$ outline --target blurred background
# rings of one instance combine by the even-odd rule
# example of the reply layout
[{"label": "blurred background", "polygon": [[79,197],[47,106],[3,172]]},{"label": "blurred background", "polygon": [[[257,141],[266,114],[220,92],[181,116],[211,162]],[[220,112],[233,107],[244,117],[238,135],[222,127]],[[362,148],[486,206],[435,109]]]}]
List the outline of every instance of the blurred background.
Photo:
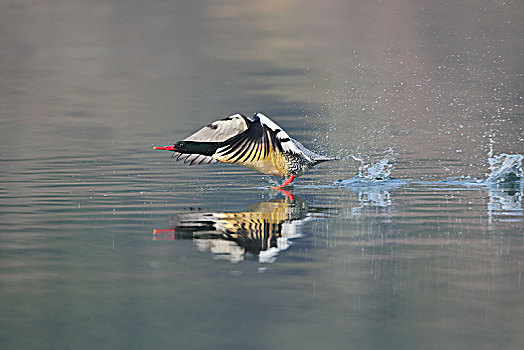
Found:
[{"label": "blurred background", "polygon": [[[0,297],[0,339],[3,348],[159,348],[383,348],[521,348],[523,239],[522,188],[481,190],[458,184],[443,188],[428,183],[452,178],[467,181],[488,178],[492,155],[524,153],[522,0],[264,1],[2,0],[0,4]],[[317,167],[299,179],[293,188],[294,200],[266,189],[277,180],[239,167],[220,165],[188,168],[174,163],[166,152],[154,152],[151,147],[173,143],[209,123],[235,113],[249,114],[264,112],[308,148],[345,159]],[[153,240],[155,229],[172,230],[171,214],[192,209],[208,212],[259,212],[268,205],[294,228],[280,252],[273,264],[264,264],[256,257],[240,263],[212,259],[225,252],[187,240]],[[393,178],[428,182],[390,189],[350,189],[333,186],[334,181],[351,179],[363,164],[373,164],[387,158]]]}]

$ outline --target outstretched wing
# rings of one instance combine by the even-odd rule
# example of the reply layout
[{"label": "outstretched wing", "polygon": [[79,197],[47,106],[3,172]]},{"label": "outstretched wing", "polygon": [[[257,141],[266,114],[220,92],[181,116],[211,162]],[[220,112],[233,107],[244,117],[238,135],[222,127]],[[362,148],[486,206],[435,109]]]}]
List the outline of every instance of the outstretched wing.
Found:
[{"label": "outstretched wing", "polygon": [[210,156],[206,156],[198,154],[182,153],[175,151],[172,156],[176,161],[182,161],[185,163],[183,164],[195,165],[206,164],[210,164],[218,162],[217,160]]},{"label": "outstretched wing", "polygon": [[266,116],[260,113],[256,113],[251,121],[244,117],[248,127],[245,131],[230,138],[223,142],[225,144],[218,148],[214,156],[219,161],[231,163],[245,163],[257,161],[265,158],[273,154],[274,152],[303,154],[288,134]]},{"label": "outstretched wing", "polygon": [[[184,139],[184,141],[205,142],[222,142],[231,138],[247,130],[249,121],[246,117],[239,114],[235,114],[209,124],[195,133]],[[199,154],[181,153],[175,151],[172,156],[177,161],[183,161],[185,164],[194,165],[215,163],[217,160],[210,156],[206,156]]]},{"label": "outstretched wing", "polygon": [[248,129],[248,124],[249,120],[244,116],[239,114],[235,114],[226,118],[211,123],[195,133],[183,140],[186,141],[215,142],[222,142],[243,132]]}]

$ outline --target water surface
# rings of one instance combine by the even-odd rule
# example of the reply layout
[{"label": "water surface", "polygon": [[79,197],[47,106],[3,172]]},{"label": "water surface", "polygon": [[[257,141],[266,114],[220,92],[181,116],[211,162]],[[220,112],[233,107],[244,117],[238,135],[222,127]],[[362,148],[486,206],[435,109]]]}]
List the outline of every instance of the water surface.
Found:
[{"label": "water surface", "polygon": [[[352,2],[331,0],[310,4],[289,2],[47,1],[18,0],[0,3],[0,341],[3,349],[38,348],[129,348],[378,349],[519,349],[524,347],[523,326],[524,304],[522,275],[524,250],[522,159],[524,145],[521,1],[461,1],[444,5],[428,1]],[[168,144],[217,119],[236,113],[264,112],[310,149],[344,159],[317,167],[298,179],[287,193],[268,189],[280,180],[237,167],[222,165],[189,167],[174,163],[166,152],[154,152],[151,146]]]}]

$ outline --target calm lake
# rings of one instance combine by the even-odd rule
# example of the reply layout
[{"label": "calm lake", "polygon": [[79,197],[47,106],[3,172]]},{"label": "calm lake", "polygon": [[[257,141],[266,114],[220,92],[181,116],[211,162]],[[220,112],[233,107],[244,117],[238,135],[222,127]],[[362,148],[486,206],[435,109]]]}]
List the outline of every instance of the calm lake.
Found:
[{"label": "calm lake", "polygon": [[[169,1],[5,0],[0,3],[0,339],[1,349],[524,349],[524,170],[524,94],[522,1],[298,1]],[[261,111],[310,149],[342,159],[316,166],[283,191],[269,189],[283,180],[232,165],[185,166],[151,147],[172,144],[209,123],[235,113],[250,115]]]}]

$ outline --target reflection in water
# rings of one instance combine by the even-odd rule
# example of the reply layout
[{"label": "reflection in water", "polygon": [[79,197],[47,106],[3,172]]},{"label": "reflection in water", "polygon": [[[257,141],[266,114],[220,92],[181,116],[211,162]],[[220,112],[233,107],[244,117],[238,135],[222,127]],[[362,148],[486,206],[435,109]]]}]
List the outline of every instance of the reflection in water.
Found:
[{"label": "reflection in water", "polygon": [[392,205],[391,195],[389,191],[385,189],[365,188],[367,189],[354,189],[358,196],[358,199],[360,204],[360,208],[367,206],[380,207],[385,208]]},{"label": "reflection in water", "polygon": [[359,186],[349,186],[347,187],[358,196],[358,207],[351,207],[351,216],[360,216],[366,210],[372,210],[376,213],[381,213],[390,216],[392,210],[394,210],[393,200],[390,192],[403,184],[395,183],[390,186],[379,185]]},{"label": "reflection in water", "polygon": [[523,190],[521,183],[515,183],[510,186],[498,187],[489,188],[489,196],[488,211],[489,223],[492,224],[495,217],[500,216],[499,221],[522,221],[522,217],[524,216],[524,212],[522,208]]},{"label": "reflection in water", "polygon": [[248,255],[257,256],[259,261],[265,263],[274,262],[278,253],[288,248],[291,244],[290,240],[302,236],[301,225],[312,217],[307,202],[297,197],[293,197],[289,192],[285,191],[286,197],[257,203],[244,212],[219,213],[215,212],[191,212],[175,214],[170,219],[171,230],[155,229],[153,233],[153,239],[193,239],[199,250],[210,250],[216,259],[224,259],[236,262],[242,261]]}]

